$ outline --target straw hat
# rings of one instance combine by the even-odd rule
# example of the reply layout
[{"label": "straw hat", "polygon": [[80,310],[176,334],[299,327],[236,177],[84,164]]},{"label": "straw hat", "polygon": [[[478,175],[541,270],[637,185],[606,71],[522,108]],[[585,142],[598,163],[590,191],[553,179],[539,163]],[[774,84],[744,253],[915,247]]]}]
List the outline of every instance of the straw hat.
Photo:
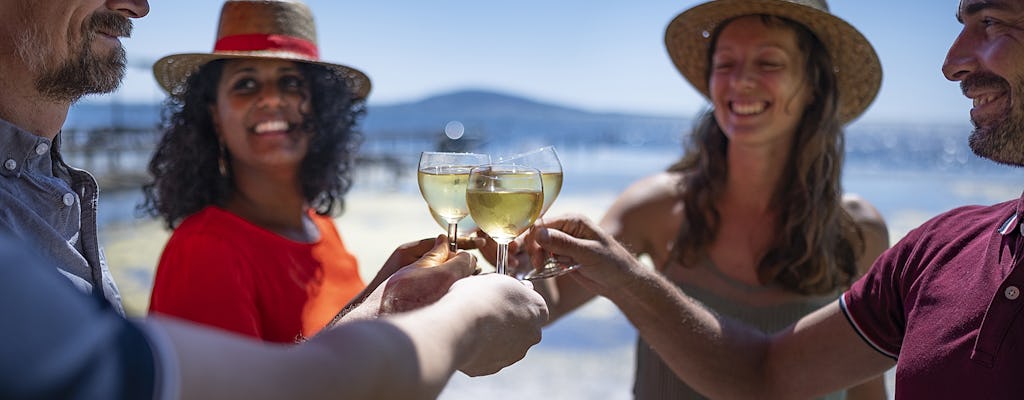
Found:
[{"label": "straw hat", "polygon": [[153,71],[156,79],[163,89],[172,94],[181,90],[189,75],[210,61],[222,59],[283,59],[320,65],[336,70],[347,79],[355,97],[366,98],[372,85],[366,75],[357,69],[342,65],[320,61],[313,16],[307,5],[297,0],[228,0],[223,4],[216,41],[212,53],[191,53],[170,55],[162,58],[154,64]]},{"label": "straw hat", "polygon": [[833,62],[838,85],[838,117],[844,124],[856,118],[873,102],[880,86],[882,74],[880,62],[872,46],[858,30],[843,20],[831,14],[824,0],[715,0],[695,6],[678,15],[667,27],[665,36],[666,46],[670,57],[677,68],[690,83],[705,96],[710,98],[708,86],[708,58],[711,36],[721,23],[735,17],[754,14],[762,14],[783,17],[801,24],[809,29],[822,42]]}]

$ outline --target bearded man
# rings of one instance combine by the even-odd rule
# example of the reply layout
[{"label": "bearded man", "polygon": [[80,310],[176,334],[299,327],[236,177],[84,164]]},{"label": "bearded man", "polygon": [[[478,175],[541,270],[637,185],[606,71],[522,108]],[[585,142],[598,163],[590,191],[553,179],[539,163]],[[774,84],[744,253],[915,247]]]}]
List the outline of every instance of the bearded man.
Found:
[{"label": "bearded man", "polygon": [[81,290],[101,294],[114,308],[123,313],[118,291],[107,267],[97,239],[96,210],[98,190],[96,181],[88,172],[68,166],[62,159],[60,151],[60,131],[71,105],[87,94],[108,93],[116,89],[125,73],[125,51],[118,39],[131,36],[133,18],[139,18],[149,13],[148,3],[144,1],[120,0],[116,1],[79,1],[70,7],[62,1],[6,1],[3,5],[6,22],[0,28],[0,103],[0,229],[24,241],[42,244],[42,254],[57,261],[60,271]]}]

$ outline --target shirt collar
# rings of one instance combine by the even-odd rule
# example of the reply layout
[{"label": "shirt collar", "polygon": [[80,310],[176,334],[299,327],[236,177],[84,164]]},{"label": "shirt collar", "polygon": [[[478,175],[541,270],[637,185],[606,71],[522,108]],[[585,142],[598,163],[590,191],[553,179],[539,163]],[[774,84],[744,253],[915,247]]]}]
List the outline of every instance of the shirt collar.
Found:
[{"label": "shirt collar", "polygon": [[997,230],[1001,235],[1005,236],[1019,229],[1022,235],[1024,235],[1024,224],[1021,223],[1022,221],[1021,215],[1024,215],[1024,194],[1018,200],[1015,208],[1015,212],[1004,221]]},{"label": "shirt collar", "polygon": [[[1013,232],[1016,227],[1020,226],[1019,221],[1018,214],[1014,213],[1007,219],[1002,223],[998,230],[1001,235],[1005,236]],[[1024,226],[1021,227],[1024,229]]]},{"label": "shirt collar", "polygon": [[20,176],[28,170],[37,173],[53,175],[52,155],[54,143],[48,139],[31,133],[4,120],[0,119],[0,174]]}]

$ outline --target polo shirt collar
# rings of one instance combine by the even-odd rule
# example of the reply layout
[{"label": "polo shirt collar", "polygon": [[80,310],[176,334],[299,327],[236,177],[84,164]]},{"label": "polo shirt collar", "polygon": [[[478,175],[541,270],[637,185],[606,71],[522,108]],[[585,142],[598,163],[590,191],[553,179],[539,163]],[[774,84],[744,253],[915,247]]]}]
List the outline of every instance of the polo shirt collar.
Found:
[{"label": "polo shirt collar", "polygon": [[1024,223],[1023,225],[1021,216],[1024,215],[1024,194],[1022,197],[1018,199],[1015,212],[1011,215],[1002,223],[998,229],[999,233],[1004,236],[1008,235],[1019,229],[1022,235],[1024,235]]}]

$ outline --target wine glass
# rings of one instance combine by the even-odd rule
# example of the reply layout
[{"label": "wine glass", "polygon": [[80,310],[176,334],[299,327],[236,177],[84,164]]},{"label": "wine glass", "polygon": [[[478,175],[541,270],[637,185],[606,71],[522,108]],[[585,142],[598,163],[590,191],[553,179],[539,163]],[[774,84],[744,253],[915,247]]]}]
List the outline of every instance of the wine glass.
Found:
[{"label": "wine glass", "polygon": [[[457,223],[457,232],[461,235],[466,236],[477,229],[477,226],[471,215],[467,215]],[[444,229],[447,229],[448,224],[446,220],[432,208],[429,207],[431,215],[435,222]]]},{"label": "wine glass", "polygon": [[490,163],[490,157],[484,154],[468,153],[423,152],[419,160],[417,177],[420,190],[431,211],[441,217],[446,223],[450,250],[454,252],[457,248],[457,237],[458,223],[470,213],[466,203],[466,190],[470,171],[474,166]]},{"label": "wine glass", "polygon": [[[563,177],[562,166],[554,146],[547,146],[532,151],[501,158],[499,162],[505,162],[529,166],[537,169],[541,172],[543,183],[544,200],[541,215],[547,211],[558,196],[562,187]],[[545,261],[544,265],[540,270],[534,269],[521,278],[529,280],[548,278],[561,275],[574,269],[577,265],[570,266],[560,263],[553,256],[549,256]]]},{"label": "wine glass", "polygon": [[466,193],[466,200],[470,213],[480,229],[491,237],[498,245],[496,268],[498,273],[505,274],[508,256],[508,244],[532,225],[540,215],[543,204],[543,183],[540,171],[534,168],[513,164],[489,164],[472,168],[469,177],[469,183]]}]

